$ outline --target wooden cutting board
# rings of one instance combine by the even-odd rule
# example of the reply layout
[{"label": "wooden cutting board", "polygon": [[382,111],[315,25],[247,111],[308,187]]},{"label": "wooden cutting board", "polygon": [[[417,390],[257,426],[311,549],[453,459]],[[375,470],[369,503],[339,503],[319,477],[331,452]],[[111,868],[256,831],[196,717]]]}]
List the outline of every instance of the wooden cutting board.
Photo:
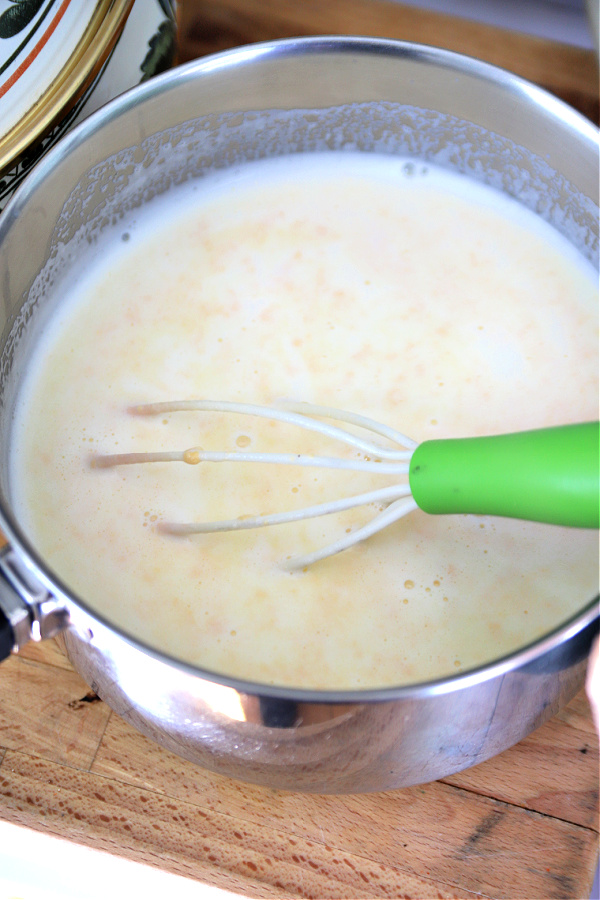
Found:
[{"label": "wooden cutting board", "polygon": [[71,840],[252,897],[387,898],[587,898],[590,894],[598,848],[598,745],[585,695],[580,694],[550,722],[507,752],[464,773],[431,784],[377,794],[337,796],[305,795],[243,784],[193,766],[148,741],[107,708],[76,675],[54,641],[30,646],[0,666],[0,817]]},{"label": "wooden cutting board", "polygon": [[[583,692],[545,726],[504,754],[461,774],[427,785],[377,794],[349,796],[304,795],[242,784],[200,769],[147,741],[107,708],[72,669],[55,641],[29,647],[0,666],[0,817],[251,897],[373,898],[378,897],[588,898],[598,857],[598,741]],[[598,74],[594,53],[392,3],[353,0],[180,0],[181,32],[180,61],[246,42],[296,35],[326,33],[367,34],[418,41],[457,50],[506,67],[550,89],[598,122]]]},{"label": "wooden cutting board", "polygon": [[599,115],[598,63],[594,52],[481,24],[451,15],[435,13],[388,0],[252,0],[179,0],[180,41],[179,60],[183,62],[241,44],[289,37],[322,34],[366,35],[419,42],[466,54],[507,69],[544,87],[557,95],[597,123]]}]

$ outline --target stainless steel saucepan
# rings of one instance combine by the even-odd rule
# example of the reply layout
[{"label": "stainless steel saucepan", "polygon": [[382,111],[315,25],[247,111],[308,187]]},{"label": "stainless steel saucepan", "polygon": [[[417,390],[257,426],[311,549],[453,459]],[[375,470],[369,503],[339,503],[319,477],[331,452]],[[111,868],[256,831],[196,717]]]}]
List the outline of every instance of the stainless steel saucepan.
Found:
[{"label": "stainless steel saucepan", "polygon": [[535,86],[486,64],[438,49],[374,39],[332,37],[284,41],[244,47],[175,69],[116,99],[77,128],[43,159],[0,217],[0,288],[3,335],[0,350],[0,526],[9,541],[0,558],[0,640],[3,656],[30,641],[62,633],[69,657],[84,679],[116,712],[153,739],[183,757],[223,774],[280,788],[324,792],[383,790],[436,779],[480,762],[514,744],[554,714],[582,686],[590,643],[598,630],[598,599],[582,596],[579,614],[531,645],[470,672],[424,684],[379,690],[335,692],[280,689],[218,676],[167,657],[121,631],[87,606],[85,597],[74,596],[26,536],[11,504],[10,435],[15,399],[35,336],[53,313],[60,283],[72,260],[97,252],[104,229],[155,196],[209,169],[269,155],[348,148],[398,154],[446,166],[506,191],[551,222],[592,260],[598,256],[598,132],[585,118]]}]

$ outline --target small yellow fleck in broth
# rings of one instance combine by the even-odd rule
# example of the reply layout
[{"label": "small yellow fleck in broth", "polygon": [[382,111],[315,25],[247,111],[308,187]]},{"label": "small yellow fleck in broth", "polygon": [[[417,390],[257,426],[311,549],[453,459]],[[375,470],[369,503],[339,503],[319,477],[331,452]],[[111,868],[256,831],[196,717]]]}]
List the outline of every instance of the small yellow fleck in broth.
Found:
[{"label": "small yellow fleck in broth", "polygon": [[[251,516],[311,505],[393,483],[387,475],[198,461],[197,448],[357,456],[332,441],[283,424],[235,415],[182,412],[152,417],[127,412],[138,404],[198,397],[269,404],[282,397],[345,408],[389,424],[417,440],[496,433],[596,418],[598,348],[595,273],[563,238],[507,197],[434,167],[406,178],[402,159],[334,152],[251,164],[234,175],[208,176],[124,223],[131,240],[109,243],[102,258],[66,290],[61,323],[46,331],[31,364],[16,413],[11,473],[20,519],[54,570],[104,616],[151,645],[209,669],[266,683],[327,689],[366,688],[425,680],[464,671],[530,642],[574,613],[596,593],[597,535],[589,532],[472,516],[435,517],[416,511],[362,544],[300,572],[287,571],[284,562],[354,531],[374,515],[373,506],[309,521],[229,534],[167,535],[159,525]],[[188,450],[185,461],[103,468],[88,465],[92,453]]]}]

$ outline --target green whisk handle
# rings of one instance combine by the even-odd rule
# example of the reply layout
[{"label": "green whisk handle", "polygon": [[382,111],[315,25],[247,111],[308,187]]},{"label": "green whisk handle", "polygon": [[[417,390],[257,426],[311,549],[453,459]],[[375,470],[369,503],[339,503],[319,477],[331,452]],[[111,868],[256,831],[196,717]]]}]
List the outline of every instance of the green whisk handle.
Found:
[{"label": "green whisk handle", "polygon": [[593,422],[490,437],[425,441],[416,448],[410,464],[409,481],[414,500],[423,511],[433,514],[462,513],[501,516],[575,527],[599,528],[600,486],[599,422]]}]

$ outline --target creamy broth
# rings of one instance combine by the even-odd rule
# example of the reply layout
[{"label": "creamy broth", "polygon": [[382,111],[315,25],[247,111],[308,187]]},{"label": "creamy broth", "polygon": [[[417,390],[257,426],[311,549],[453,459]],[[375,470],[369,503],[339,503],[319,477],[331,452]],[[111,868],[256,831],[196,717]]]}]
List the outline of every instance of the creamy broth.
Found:
[{"label": "creamy broth", "polygon": [[498,433],[597,418],[597,276],[568,243],[513,200],[456,175],[389,157],[331,153],[249,164],[180,189],[117,232],[109,252],[70,288],[33,358],[17,409],[12,456],[17,508],[27,531],[61,579],[112,622],[151,645],[209,670],[266,683],[324,689],[366,688],[425,680],[460,672],[514,650],[563,622],[598,591],[597,533],[479,516],[429,516],[419,510],[360,545],[302,572],[288,572],[281,561],[325,544],[373,517],[374,509],[355,510],[312,521],[238,533],[173,537],[157,530],[159,521],[192,522],[287,510],[393,483],[393,477],[263,465],[162,463],[97,470],[89,465],[93,454],[195,447],[352,455],[354,451],[291,427],[244,416],[189,412],[142,418],[127,413],[132,404],[199,397],[268,404],[281,397],[330,405],[368,415],[419,439]]}]

